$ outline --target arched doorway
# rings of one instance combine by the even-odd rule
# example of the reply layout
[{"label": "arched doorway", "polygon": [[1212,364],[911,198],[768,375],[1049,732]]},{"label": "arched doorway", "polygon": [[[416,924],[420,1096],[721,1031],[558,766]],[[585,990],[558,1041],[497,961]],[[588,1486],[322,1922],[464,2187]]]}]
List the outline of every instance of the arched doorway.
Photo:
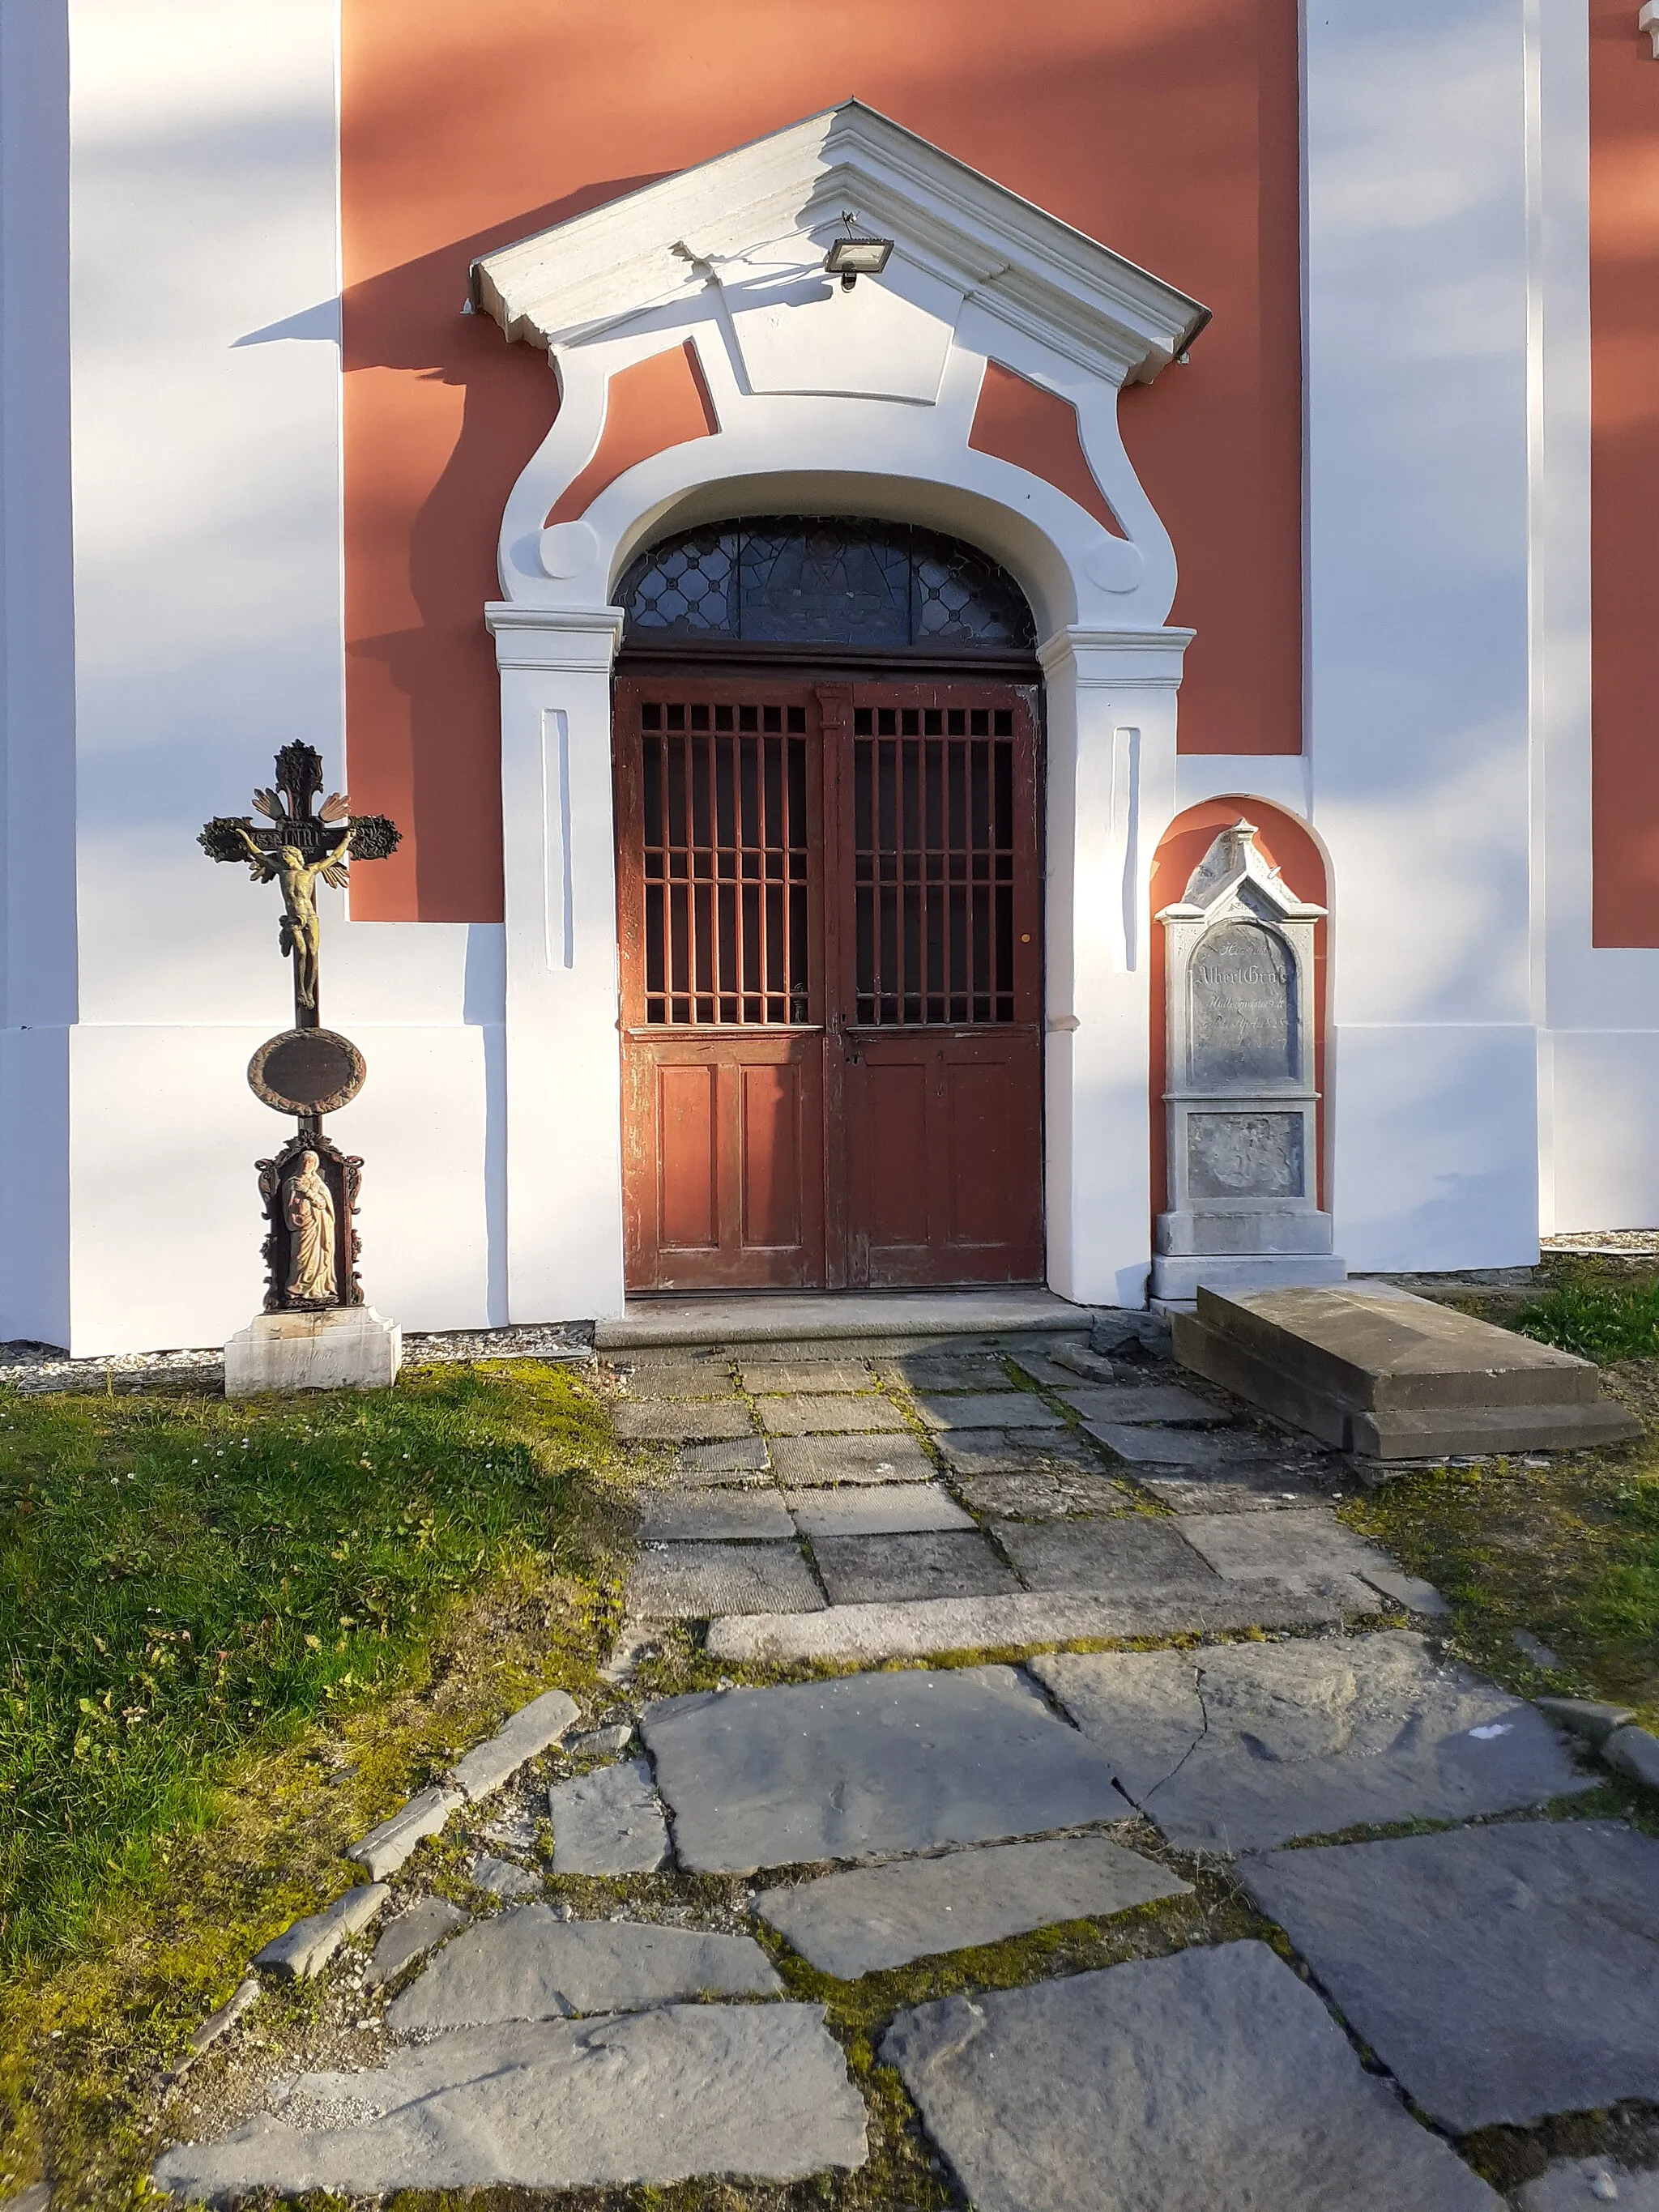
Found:
[{"label": "arched doorway", "polygon": [[615,593],[627,618],[616,678],[614,723],[627,1282],[633,1291],[879,1287],[1040,1281],[1043,1273],[1040,682],[1030,609],[1007,572],[963,541],[908,524],[784,516],[720,523],[666,537],[634,560]]}]

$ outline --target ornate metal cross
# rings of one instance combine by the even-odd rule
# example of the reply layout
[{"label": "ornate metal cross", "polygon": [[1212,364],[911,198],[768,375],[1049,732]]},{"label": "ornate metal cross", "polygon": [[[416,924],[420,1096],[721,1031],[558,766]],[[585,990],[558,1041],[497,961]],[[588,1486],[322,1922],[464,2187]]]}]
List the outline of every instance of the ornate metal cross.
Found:
[{"label": "ornate metal cross", "polygon": [[321,756],[313,746],[295,741],[276,752],[274,788],[255,790],[252,805],[265,819],[257,826],[251,817],[212,818],[199,833],[198,842],[215,861],[245,861],[256,882],[280,884],[284,909],[279,935],[282,951],[294,962],[295,1027],[319,1028],[319,925],[313,890],[318,878],[337,887],[345,886],[348,860],[369,860],[388,857],[401,842],[401,831],[385,816],[351,816],[345,795],[334,793],[315,810],[323,786]]}]

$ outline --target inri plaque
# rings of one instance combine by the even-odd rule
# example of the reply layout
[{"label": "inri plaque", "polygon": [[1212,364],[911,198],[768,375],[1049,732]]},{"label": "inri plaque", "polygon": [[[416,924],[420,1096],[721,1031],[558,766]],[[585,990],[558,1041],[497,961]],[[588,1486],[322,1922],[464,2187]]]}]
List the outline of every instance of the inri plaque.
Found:
[{"label": "inri plaque", "polygon": [[1190,969],[1189,1080],[1194,1088],[1223,1088],[1297,1079],[1300,1074],[1295,1030],[1295,975],[1286,948],[1276,933],[1256,923],[1228,920],[1206,934],[1194,951]]},{"label": "inri plaque", "polygon": [[358,1094],[366,1079],[366,1063],[358,1048],[345,1036],[326,1029],[294,1029],[281,1033],[258,1048],[246,1071],[251,1088],[262,1101],[277,1111],[299,1115],[318,1115],[337,1111]]}]

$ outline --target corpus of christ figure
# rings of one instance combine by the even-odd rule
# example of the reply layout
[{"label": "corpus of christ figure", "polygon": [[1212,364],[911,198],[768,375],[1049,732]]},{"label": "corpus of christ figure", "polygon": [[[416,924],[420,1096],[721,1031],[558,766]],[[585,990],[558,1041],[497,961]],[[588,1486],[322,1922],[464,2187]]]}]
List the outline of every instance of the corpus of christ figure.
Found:
[{"label": "corpus of christ figure", "polygon": [[256,825],[252,817],[214,817],[199,834],[198,842],[214,860],[245,860],[257,882],[280,884],[284,908],[279,934],[281,949],[293,962],[296,1028],[319,1027],[319,925],[313,890],[318,878],[338,888],[347,884],[347,860],[387,858],[400,842],[401,834],[387,817],[350,815],[347,798],[336,793],[313,811],[322,789],[322,762],[315,749],[296,741],[277,752],[274,788],[255,790],[252,803],[266,821]]}]

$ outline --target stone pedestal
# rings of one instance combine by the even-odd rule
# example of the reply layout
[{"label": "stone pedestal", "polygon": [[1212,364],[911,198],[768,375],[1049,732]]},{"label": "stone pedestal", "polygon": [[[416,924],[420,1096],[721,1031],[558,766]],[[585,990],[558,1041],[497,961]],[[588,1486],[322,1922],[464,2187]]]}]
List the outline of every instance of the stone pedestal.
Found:
[{"label": "stone pedestal", "polygon": [[308,1311],[283,1311],[262,1315],[228,1340],[225,1354],[225,1389],[228,1399],[269,1392],[349,1389],[385,1389],[393,1383],[401,1365],[401,1329],[369,1306]]},{"label": "stone pedestal", "polygon": [[1341,1282],[1346,1268],[1334,1254],[1331,1217],[1317,1206],[1318,1095],[1315,1084],[1313,970],[1316,927],[1324,910],[1297,899],[1255,848],[1255,828],[1242,820],[1217,838],[1178,902],[1160,913],[1166,947],[1166,1085],[1168,1206],[1157,1220],[1151,1294],[1158,1304],[1190,1304],[1200,1285],[1236,1288]]}]

